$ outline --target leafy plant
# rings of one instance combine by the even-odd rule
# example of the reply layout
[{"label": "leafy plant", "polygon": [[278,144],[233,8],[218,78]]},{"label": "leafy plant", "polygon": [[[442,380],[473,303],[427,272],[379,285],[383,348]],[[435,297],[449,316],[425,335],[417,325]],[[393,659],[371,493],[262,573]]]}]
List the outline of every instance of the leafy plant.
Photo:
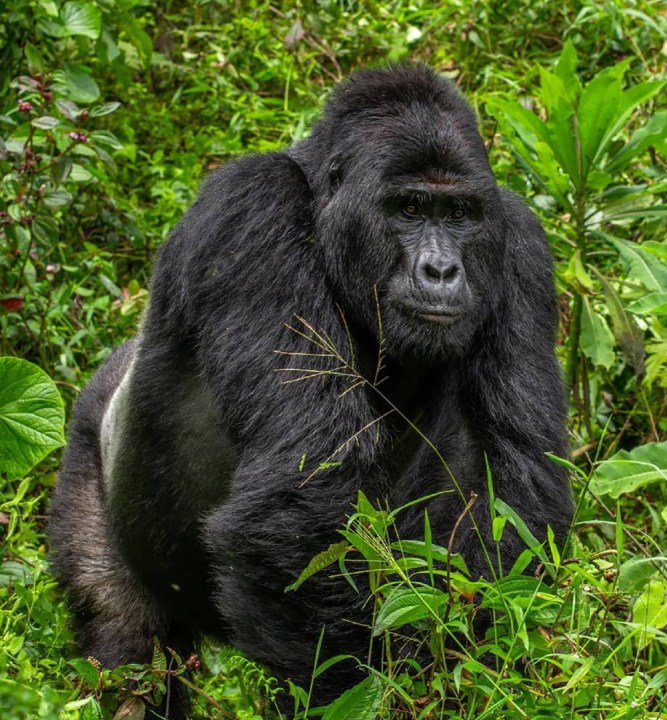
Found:
[{"label": "leafy plant", "polygon": [[[491,97],[488,103],[521,163],[542,193],[538,198],[548,218],[556,249],[570,260],[560,270],[559,279],[572,299],[572,310],[565,319],[567,327],[566,376],[590,434],[591,411],[590,366],[609,372],[616,369],[615,346],[639,380],[645,378],[649,385],[657,379],[657,369],[667,358],[654,359],[650,373],[646,375],[644,334],[634,316],[646,317],[654,337],[661,340],[664,332],[658,320],[662,296],[667,289],[667,266],[663,252],[651,242],[641,243],[623,238],[629,227],[641,227],[665,217],[667,208],[660,200],[667,184],[644,169],[645,183],[628,183],[626,177],[636,160],[652,148],[665,152],[667,113],[659,111],[640,124],[632,113],[664,89],[665,81],[651,80],[623,90],[623,78],[632,61],[631,57],[599,72],[587,83],[582,83],[577,74],[578,59],[573,44],[568,40],[552,71],[540,67],[541,89],[538,96],[543,112],[542,117],[520,102]],[[613,251],[626,272],[625,278],[619,277]],[[656,293],[655,302],[645,302],[646,292]],[[602,266],[597,258],[601,257],[608,258]],[[634,301],[632,313],[627,305]]]}]

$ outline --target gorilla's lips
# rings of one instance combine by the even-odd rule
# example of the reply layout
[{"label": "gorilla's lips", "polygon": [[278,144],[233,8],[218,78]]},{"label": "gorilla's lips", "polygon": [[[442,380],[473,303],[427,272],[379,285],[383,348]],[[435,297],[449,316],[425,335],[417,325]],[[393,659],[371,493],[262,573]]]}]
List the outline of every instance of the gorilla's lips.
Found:
[{"label": "gorilla's lips", "polygon": [[434,307],[432,308],[420,308],[416,313],[419,318],[424,321],[447,325],[452,324],[458,320],[463,314],[461,310],[449,307]]},{"label": "gorilla's lips", "polygon": [[418,305],[411,303],[407,303],[401,307],[406,313],[419,320],[444,325],[450,325],[456,322],[463,316],[464,312],[462,307],[447,305]]}]

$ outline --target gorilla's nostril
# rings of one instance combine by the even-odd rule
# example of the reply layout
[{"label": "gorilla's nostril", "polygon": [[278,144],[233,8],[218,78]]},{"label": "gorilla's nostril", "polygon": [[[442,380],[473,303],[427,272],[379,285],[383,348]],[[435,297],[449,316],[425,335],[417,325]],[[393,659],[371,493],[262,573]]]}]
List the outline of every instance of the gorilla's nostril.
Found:
[{"label": "gorilla's nostril", "polygon": [[453,264],[441,271],[441,276],[442,280],[446,281],[453,280],[459,272],[459,268],[457,264]]},{"label": "gorilla's nostril", "polygon": [[440,281],[442,277],[441,271],[436,267],[430,263],[426,263],[424,267],[424,273],[427,278],[432,280],[436,282]]}]

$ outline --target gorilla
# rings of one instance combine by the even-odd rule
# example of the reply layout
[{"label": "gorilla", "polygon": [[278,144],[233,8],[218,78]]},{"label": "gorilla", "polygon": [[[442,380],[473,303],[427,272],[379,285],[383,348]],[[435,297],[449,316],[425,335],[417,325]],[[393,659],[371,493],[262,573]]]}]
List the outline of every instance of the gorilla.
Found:
[{"label": "gorilla", "polygon": [[[203,633],[233,645],[280,677],[307,688],[323,627],[320,661],[342,653],[366,657],[371,609],[343,578],[321,571],[295,592],[284,592],[316,554],[335,542],[360,490],[370,499],[395,508],[420,497],[436,495],[398,515],[398,531],[403,538],[423,538],[426,507],[435,542],[446,546],[456,524],[453,549],[461,552],[474,578],[494,575],[485,546],[493,547],[486,462],[492,471],[494,493],[517,511],[537,538],[545,539],[548,524],[562,543],[573,512],[566,471],[546,456],[567,454],[564,397],[554,350],[556,308],[550,253],[538,221],[517,198],[497,185],[471,108],[448,81],[424,66],[400,65],[359,71],[337,86],[310,136],[285,150],[248,156],[215,170],[160,252],[154,270],[148,308],[136,338],[114,351],[89,383],[75,407],[52,507],[50,535],[54,568],[72,603],[82,651],[109,666],[151,660],[153,636],[180,653],[188,653]],[[340,663],[316,678],[312,703],[328,702],[362,678],[353,663]],[[506,531],[499,556],[508,570],[524,548],[516,532]],[[183,717],[186,705],[178,699],[169,706],[170,717]]]}]

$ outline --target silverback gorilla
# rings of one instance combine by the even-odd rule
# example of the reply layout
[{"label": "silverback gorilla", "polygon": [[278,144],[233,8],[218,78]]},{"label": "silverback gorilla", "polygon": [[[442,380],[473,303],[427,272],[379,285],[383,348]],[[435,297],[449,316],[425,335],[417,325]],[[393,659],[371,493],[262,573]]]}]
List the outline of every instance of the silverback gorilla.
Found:
[{"label": "silverback gorilla", "polygon": [[[205,633],[236,646],[277,674],[307,688],[320,633],[325,625],[320,661],[339,653],[367,654],[370,611],[345,580],[322,571],[295,592],[284,593],[314,555],[340,539],[337,535],[359,491],[393,507],[452,487],[452,475],[463,492],[446,492],[399,515],[400,537],[420,537],[426,504],[435,541],[445,546],[472,493],[478,498],[458,525],[454,543],[476,578],[491,572],[480,538],[492,543],[485,459],[493,472],[494,492],[516,510],[536,536],[544,539],[549,524],[562,541],[572,514],[566,474],[545,453],[566,454],[563,394],[554,352],[555,302],[550,255],[539,223],[519,200],[497,186],[471,109],[449,82],[423,66],[395,66],[356,72],[336,89],[310,136],[284,151],[248,156],[214,171],[158,256],[152,281],[150,304],[136,339],[115,350],[82,393],[69,429],[69,444],[53,502],[50,530],[55,571],[71,597],[82,650],[108,666],[149,660],[154,636],[183,654]],[[314,684],[314,702],[327,702],[360,679],[352,663],[332,666]],[[509,568],[524,546],[509,530],[502,539],[502,562]],[[326,334],[345,362],[315,347],[313,331]],[[411,428],[410,420],[432,441],[447,464]],[[186,712],[178,701],[170,705],[171,718]]]}]

